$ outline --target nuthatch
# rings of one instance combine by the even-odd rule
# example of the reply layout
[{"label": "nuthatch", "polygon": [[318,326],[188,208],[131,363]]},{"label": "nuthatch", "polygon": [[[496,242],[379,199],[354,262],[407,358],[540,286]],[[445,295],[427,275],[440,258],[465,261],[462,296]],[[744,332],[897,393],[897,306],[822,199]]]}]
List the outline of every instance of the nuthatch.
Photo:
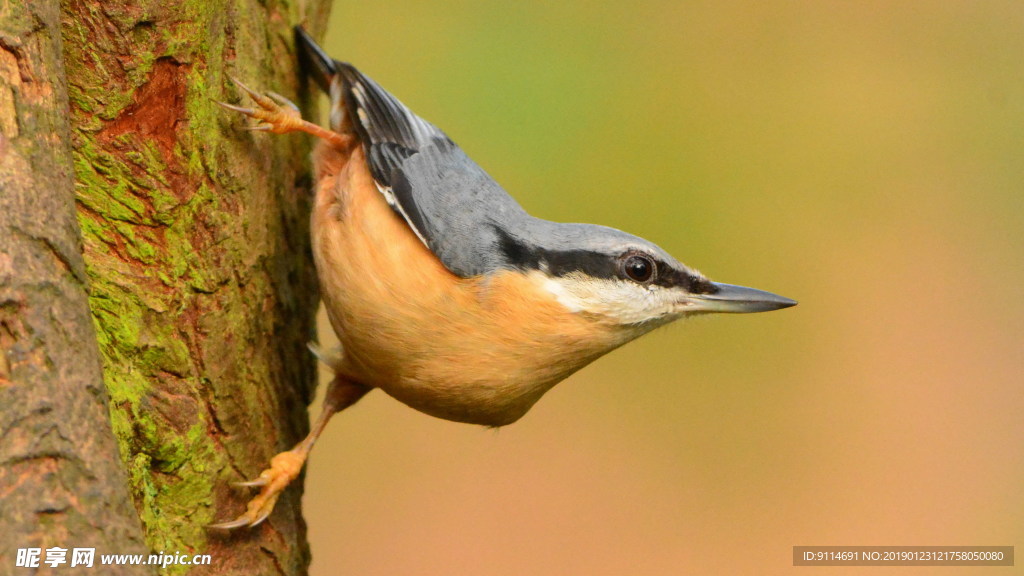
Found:
[{"label": "nuthatch", "polygon": [[282,489],[296,477],[329,418],[375,388],[424,413],[448,420],[499,427],[517,421],[548,389],[602,355],[658,327],[685,316],[717,312],[761,312],[793,306],[795,301],[763,291],[712,282],[647,240],[598,225],[554,223],[531,216],[437,127],[424,120],[351,65],[331,59],[301,28],[296,28],[296,39],[320,87],[330,93],[330,130],[302,120],[297,108],[275,93],[272,100],[238,84],[255,100],[256,108],[223,105],[261,122],[254,128],[276,133],[305,132],[320,138],[314,154],[316,185],[311,227],[314,258],[327,314],[341,344],[341,353],[328,360],[334,372],[322,411],[307,438],[292,450],[278,454],[256,480],[242,484],[262,488],[239,518],[215,526],[227,529],[255,525],[268,517]]}]

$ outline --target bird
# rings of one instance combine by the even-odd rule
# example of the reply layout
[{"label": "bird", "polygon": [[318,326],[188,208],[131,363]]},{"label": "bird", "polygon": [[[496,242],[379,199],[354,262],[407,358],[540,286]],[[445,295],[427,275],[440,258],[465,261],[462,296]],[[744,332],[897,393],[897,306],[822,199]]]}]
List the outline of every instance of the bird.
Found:
[{"label": "bird", "polygon": [[613,228],[590,224],[554,222],[532,216],[439,128],[419,116],[354,65],[331,58],[300,25],[294,31],[300,59],[316,84],[330,95],[329,129],[303,119],[298,107],[277,93],[260,94],[233,79],[256,105],[217,104],[255,120],[249,128],[279,134],[302,131],[318,139],[313,154],[315,183],[311,222],[312,247],[321,297],[341,349],[317,355],[334,371],[322,409],[308,436],[292,449],[276,455],[256,479],[238,485],[260,488],[239,517],[210,527],[228,530],[259,525],[269,516],[280,493],[299,473],[330,418],[376,388],[420,412],[447,420],[498,428],[519,420],[551,387],[610,351],[676,319],[702,314],[763,312],[793,306],[797,302],[769,292],[711,281],[650,241]]}]

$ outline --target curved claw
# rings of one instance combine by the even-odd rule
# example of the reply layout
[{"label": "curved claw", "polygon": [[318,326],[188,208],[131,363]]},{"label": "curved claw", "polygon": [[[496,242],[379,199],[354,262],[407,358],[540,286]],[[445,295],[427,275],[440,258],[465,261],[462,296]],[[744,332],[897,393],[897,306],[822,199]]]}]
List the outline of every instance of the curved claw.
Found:
[{"label": "curved claw", "polygon": [[234,520],[207,525],[207,528],[213,530],[223,530],[228,531],[244,527],[251,526],[249,520],[244,515]]},{"label": "curved claw", "polygon": [[235,77],[229,75],[230,79],[255,103],[256,107],[246,107],[215,101],[220,107],[240,113],[255,120],[257,124],[244,128],[251,131],[261,131],[279,133],[285,133],[295,131],[304,131],[306,123],[302,120],[300,111],[296,105],[280,94],[273,92],[263,95],[251,89]]},{"label": "curved claw", "polygon": [[214,104],[215,103],[224,108],[230,110],[252,116],[255,112],[255,110],[234,105],[223,102],[222,101],[214,100]]},{"label": "curved claw", "polygon": [[243,83],[236,77],[232,75],[228,75],[229,79],[234,83],[241,89],[249,95],[255,100],[259,100],[263,98],[260,94],[251,89]]},{"label": "curved claw", "polygon": [[252,487],[261,487],[266,485],[271,481],[267,478],[262,476],[252,480],[244,481],[232,482],[232,486],[241,488]]},{"label": "curved claw", "polygon": [[241,487],[260,487],[260,493],[249,502],[245,513],[233,520],[215,524],[209,525],[210,529],[231,530],[246,527],[254,527],[267,519],[273,510],[275,504],[280,495],[290,482],[296,478],[301,470],[308,453],[308,449],[298,449],[280,453],[271,459],[270,468],[265,470],[255,479],[248,481],[232,483]]},{"label": "curved claw", "polygon": [[291,132],[305,132],[326,141],[337,150],[348,150],[354,142],[354,137],[350,134],[343,134],[326,129],[302,119],[300,110],[292,101],[275,92],[269,92],[265,95],[251,89],[235,77],[228,75],[231,80],[250,97],[256,106],[248,108],[214,100],[217,104],[229,110],[235,111],[255,120],[257,124],[244,128],[247,130],[269,132],[277,134],[283,134]]},{"label": "curved claw", "polygon": [[249,503],[246,512],[234,520],[208,525],[207,528],[217,530],[225,530],[229,531],[241,528],[252,528],[260,524],[268,518],[273,510],[280,493],[270,494],[265,500],[258,497]]},{"label": "curved claw", "polygon": [[278,93],[272,91],[268,91],[267,94],[279,104],[290,107],[297,112],[301,112],[300,111],[296,104],[290,100]]},{"label": "curved claw", "polygon": [[[280,106],[286,106],[295,112],[296,116],[300,112],[298,107],[291,101],[278,93],[269,90],[265,95],[251,89],[235,77],[229,75],[229,78],[241,89],[261,108],[270,112],[279,112]],[[288,112],[283,113],[288,114]]]}]

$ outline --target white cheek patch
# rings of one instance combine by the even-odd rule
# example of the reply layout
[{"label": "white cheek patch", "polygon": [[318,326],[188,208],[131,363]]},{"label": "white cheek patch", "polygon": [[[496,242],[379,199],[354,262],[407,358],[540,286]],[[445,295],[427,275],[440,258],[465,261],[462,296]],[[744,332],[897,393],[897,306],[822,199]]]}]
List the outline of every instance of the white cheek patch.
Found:
[{"label": "white cheek patch", "polygon": [[576,313],[580,312],[584,310],[583,302],[575,295],[568,290],[558,279],[548,277],[541,280],[543,288],[553,295],[557,301],[571,312]]},{"label": "white cheek patch", "polygon": [[668,319],[675,309],[674,299],[667,290],[659,286],[651,285],[644,286],[621,280],[597,279],[580,274],[570,274],[560,277],[549,277],[537,271],[537,276],[542,287],[571,312],[575,313],[584,312],[604,316],[620,324],[639,324]]}]

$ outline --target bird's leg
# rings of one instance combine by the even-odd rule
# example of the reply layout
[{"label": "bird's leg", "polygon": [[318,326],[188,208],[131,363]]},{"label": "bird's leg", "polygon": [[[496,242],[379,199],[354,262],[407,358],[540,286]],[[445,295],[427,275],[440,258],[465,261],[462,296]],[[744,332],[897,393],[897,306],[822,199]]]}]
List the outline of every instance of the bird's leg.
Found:
[{"label": "bird's leg", "polygon": [[308,435],[291,450],[280,453],[271,459],[270,468],[262,471],[256,479],[245,482],[236,483],[237,486],[260,487],[260,493],[248,503],[246,512],[234,520],[212,525],[209,528],[229,530],[244,527],[252,527],[264,521],[270,514],[280,494],[288,484],[298,476],[314,444],[330,419],[334,414],[352,405],[371,389],[336,373],[327,390],[322,410]]},{"label": "bird's leg", "polygon": [[214,101],[224,108],[238,112],[256,120],[256,124],[247,129],[271,132],[277,134],[283,134],[291,132],[304,132],[327,141],[331,146],[341,151],[348,150],[353,144],[353,134],[335,132],[303,119],[297,106],[286,98],[274,92],[268,92],[266,96],[254,91],[232,76],[232,79],[243,91],[247,93],[257,106],[253,108],[246,108],[218,101]]}]

